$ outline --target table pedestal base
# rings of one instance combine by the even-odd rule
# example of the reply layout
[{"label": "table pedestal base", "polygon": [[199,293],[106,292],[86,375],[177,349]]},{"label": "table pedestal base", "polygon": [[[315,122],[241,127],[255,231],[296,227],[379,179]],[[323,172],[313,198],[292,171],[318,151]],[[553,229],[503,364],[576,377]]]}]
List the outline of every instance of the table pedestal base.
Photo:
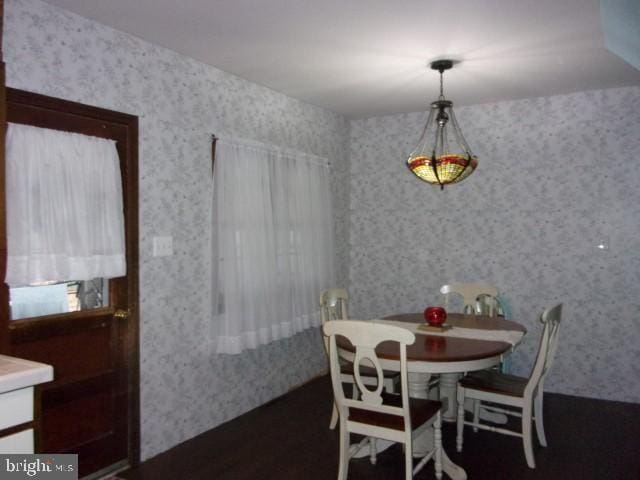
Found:
[{"label": "table pedestal base", "polygon": [[[408,392],[410,397],[419,398],[432,398],[434,394],[430,394],[428,389],[430,374],[418,373],[414,373],[408,372]],[[413,440],[413,457],[423,457],[434,448],[434,432],[431,426]],[[467,480],[466,471],[451,460],[443,447],[442,454],[443,471],[453,480]],[[376,439],[376,450],[378,453],[383,451],[390,447],[394,442],[380,439]],[[353,458],[362,458],[370,455],[370,448],[368,444],[353,455]],[[453,397],[449,396],[446,400],[443,400],[443,404],[450,402],[452,397],[455,402],[455,389]],[[453,410],[455,414],[456,411],[454,403]],[[456,381],[457,383],[457,377],[454,375]]]},{"label": "table pedestal base", "polygon": [[457,416],[457,383],[461,375],[457,373],[445,373],[440,374],[439,385],[440,399],[443,403],[444,412],[441,419],[445,422],[456,422]]},{"label": "table pedestal base", "polygon": [[[428,398],[428,389],[430,374],[418,373],[408,373],[408,384],[409,396],[416,398]],[[434,435],[433,428],[429,427],[413,441],[413,453],[414,457],[422,457],[434,448]],[[442,452],[443,471],[453,480],[467,480],[467,475],[463,468],[454,463],[448,456],[443,447]],[[451,399],[443,400],[443,405],[447,402]],[[454,408],[454,416],[456,411]],[[442,382],[442,375],[440,380]],[[455,401],[455,394],[453,397]]]}]

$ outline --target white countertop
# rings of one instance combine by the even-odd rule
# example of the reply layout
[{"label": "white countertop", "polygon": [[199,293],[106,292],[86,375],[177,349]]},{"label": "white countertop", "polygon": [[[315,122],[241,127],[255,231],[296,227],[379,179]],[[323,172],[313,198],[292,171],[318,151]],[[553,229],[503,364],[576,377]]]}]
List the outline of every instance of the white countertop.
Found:
[{"label": "white countertop", "polygon": [[52,366],[45,364],[4,355],[0,355],[0,393],[2,393],[47,382],[53,380],[53,370]]}]

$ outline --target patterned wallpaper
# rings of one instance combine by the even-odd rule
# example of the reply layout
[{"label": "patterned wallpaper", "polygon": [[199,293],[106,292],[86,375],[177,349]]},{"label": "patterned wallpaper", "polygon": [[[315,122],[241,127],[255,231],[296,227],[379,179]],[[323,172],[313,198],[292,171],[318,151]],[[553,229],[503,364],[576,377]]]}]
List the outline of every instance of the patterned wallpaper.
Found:
[{"label": "patterned wallpaper", "polygon": [[[477,171],[464,182],[440,190],[417,179],[403,163],[417,140],[426,119],[425,114],[408,114],[353,121],[351,125],[351,182],[350,273],[351,315],[367,318],[398,312],[421,311],[427,305],[441,302],[439,287],[445,283],[483,281],[497,285],[511,309],[513,318],[529,328],[528,338],[512,357],[515,373],[527,374],[536,350],[541,328],[536,319],[544,308],[562,300],[565,306],[556,361],[546,385],[551,392],[640,403],[640,169],[636,166],[640,143],[640,86],[458,108],[455,114],[471,147],[481,160]],[[610,249],[600,251],[596,245],[605,242]]]},{"label": "patterned wallpaper", "polygon": [[[514,357],[514,370],[525,372],[534,353],[540,328],[534,321],[543,307],[564,300],[565,314],[558,358],[548,382],[549,390],[585,396],[640,402],[640,267],[638,227],[640,223],[640,170],[614,161],[622,159],[633,162],[640,145],[640,89],[636,87],[455,109],[468,141],[480,157],[480,167],[467,181],[440,191],[415,179],[403,164],[425,119],[418,113],[348,122],[342,117],[298,101],[157,46],[35,0],[6,0],[4,49],[8,85],[140,116],[140,197],[142,458],[147,458],[258,405],[321,372],[326,365],[318,331],[309,331],[240,356],[212,356],[205,341],[210,316],[208,266],[210,171],[210,133],[258,140],[323,156],[331,160],[339,285],[350,286],[352,316],[369,317],[418,309],[438,301],[437,288],[448,281],[491,281],[500,287],[516,318],[528,327],[532,333]],[[154,258],[150,254],[153,235],[174,235],[174,256]],[[608,252],[595,248],[602,241],[609,243]]]},{"label": "patterned wallpaper", "polygon": [[[240,356],[211,356],[206,342],[210,313],[209,245],[210,229],[210,137],[212,133],[256,140],[323,156],[331,160],[336,216],[338,283],[346,284],[348,253],[348,163],[349,123],[343,117],[298,101],[172,52],[35,0],[10,0],[6,1],[4,44],[8,86],[139,115],[140,201],[141,387],[142,417],[142,455],[144,459],[261,404],[324,371],[325,359],[319,332],[316,328]],[[173,235],[174,256],[153,258],[150,253],[153,236]]]}]

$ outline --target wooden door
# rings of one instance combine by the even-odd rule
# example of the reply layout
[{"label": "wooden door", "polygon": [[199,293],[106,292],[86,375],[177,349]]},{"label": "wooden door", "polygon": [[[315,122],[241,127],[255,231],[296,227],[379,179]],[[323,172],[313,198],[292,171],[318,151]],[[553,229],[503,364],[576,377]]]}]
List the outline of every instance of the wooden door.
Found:
[{"label": "wooden door", "polygon": [[[138,261],[137,164],[137,117],[13,89],[7,87],[7,122],[23,124],[73,132],[115,140],[121,164],[125,214],[127,276],[109,280],[107,299],[104,306],[88,310],[14,320],[9,320],[8,287],[2,283],[0,296],[3,321],[4,351],[11,355],[50,364],[54,369],[54,381],[36,388],[36,451],[43,453],[78,453],[80,477],[95,476],[139,461]],[[6,270],[6,250],[0,264],[2,276]],[[6,213],[3,205],[1,224],[5,221]],[[0,246],[6,245],[4,238]]]}]

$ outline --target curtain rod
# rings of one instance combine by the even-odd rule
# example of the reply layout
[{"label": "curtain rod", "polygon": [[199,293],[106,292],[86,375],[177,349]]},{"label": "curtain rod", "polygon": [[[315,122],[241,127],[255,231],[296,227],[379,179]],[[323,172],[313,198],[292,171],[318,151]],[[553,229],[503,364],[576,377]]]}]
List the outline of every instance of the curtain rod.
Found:
[{"label": "curtain rod", "polygon": [[[214,134],[211,135],[212,149],[212,176],[215,162],[216,145],[219,138]],[[310,157],[314,157],[321,161],[320,162],[314,161],[315,163],[319,163],[328,167],[331,167],[332,163],[328,159],[312,154],[307,154],[303,152],[299,153]],[[286,148],[274,147],[278,150],[288,150],[293,151],[292,149]],[[248,144],[253,144],[255,143],[260,144],[263,142],[255,142],[249,141]],[[268,148],[273,148],[266,144],[262,144]],[[245,141],[239,140],[237,141],[241,142],[248,143]]]}]

